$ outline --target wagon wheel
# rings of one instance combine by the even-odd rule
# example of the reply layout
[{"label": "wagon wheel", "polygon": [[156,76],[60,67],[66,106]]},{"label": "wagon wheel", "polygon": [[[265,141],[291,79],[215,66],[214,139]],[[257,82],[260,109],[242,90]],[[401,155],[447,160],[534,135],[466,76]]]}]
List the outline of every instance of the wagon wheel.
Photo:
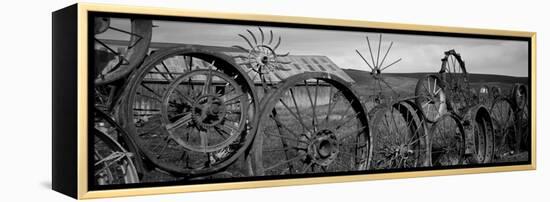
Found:
[{"label": "wagon wheel", "polygon": [[137,171],[132,159],[132,153],[127,151],[111,137],[108,135],[95,128],[93,130],[94,152],[93,154],[94,158],[94,166],[93,170],[94,174],[94,185],[102,185],[123,184],[138,183],[139,179]]},{"label": "wagon wheel", "polygon": [[295,75],[290,77],[283,83],[277,86],[277,90],[268,95],[266,105],[262,107],[261,119],[259,123],[260,132],[255,141],[255,163],[257,175],[272,175],[352,171],[364,170],[368,168],[371,151],[371,141],[368,124],[367,115],[358,97],[352,91],[345,81],[334,75],[317,72],[309,72]]},{"label": "wagon wheel", "polygon": [[516,126],[517,131],[516,134],[516,141],[517,145],[515,150],[518,152],[522,149],[529,149],[531,144],[530,140],[530,114],[529,109],[530,111],[529,95],[528,86],[521,84],[516,84],[513,89],[513,95],[514,105],[516,113],[516,121],[517,119]]},{"label": "wagon wheel", "polygon": [[430,133],[431,135],[429,152],[431,165],[435,167],[440,166],[452,166],[461,164],[464,160],[465,146],[465,131],[458,117],[452,114],[444,114],[431,126]]},{"label": "wagon wheel", "polygon": [[111,114],[103,111],[99,108],[95,107],[93,113],[94,121],[94,125],[96,129],[108,135],[113,139],[128,152],[132,153],[131,159],[133,160],[133,163],[137,169],[138,173],[140,176],[143,174],[144,168],[143,162],[139,152],[139,150],[135,142],[131,138],[128,134],[123,127],[122,127],[113,119]]},{"label": "wagon wheel", "polygon": [[494,140],[495,150],[495,157],[498,159],[513,153],[515,139],[516,125],[515,116],[513,108],[512,103],[508,98],[500,97],[493,101],[491,108],[491,116],[494,124],[495,136]]},{"label": "wagon wheel", "polygon": [[[120,19],[114,19],[103,17],[98,17],[94,19],[94,29],[95,55],[96,59],[95,66],[95,84],[100,85],[107,84],[119,79],[123,78],[136,68],[143,60],[148,50],[152,35],[152,20],[140,19],[130,19],[126,20]],[[117,21],[116,25],[113,25],[113,21]],[[117,46],[122,48],[115,50]],[[126,29],[122,27],[128,27]]]},{"label": "wagon wheel", "polygon": [[435,122],[447,112],[447,96],[445,92],[444,87],[441,80],[437,76],[430,75],[420,79],[417,84],[415,90],[415,102],[418,107],[420,107],[422,113],[426,121],[431,123]]},{"label": "wagon wheel", "polygon": [[465,67],[465,64],[460,55],[453,50],[445,51],[445,55],[442,59],[442,63],[440,72],[441,78],[445,83],[445,88],[447,91],[447,97],[449,108],[458,115],[462,114],[472,102],[471,98],[473,97],[469,92],[469,87],[468,74]]},{"label": "wagon wheel", "polygon": [[403,102],[399,102],[390,106],[384,105],[379,105],[373,109],[368,113],[374,116],[371,120],[371,127],[374,149],[371,166],[372,169],[381,169],[412,168],[426,165],[427,144],[427,132],[425,126],[412,110],[410,106]]},{"label": "wagon wheel", "polygon": [[469,163],[481,164],[486,163],[490,163],[494,156],[494,130],[489,112],[485,111],[481,111],[479,107],[478,110],[472,110],[475,114],[475,118],[469,120],[471,126],[471,130],[473,137],[473,144],[474,154],[468,157]]},{"label": "wagon wheel", "polygon": [[[209,70],[193,70],[175,79],[169,86],[162,99],[161,118],[162,123],[171,138],[183,147],[192,152],[203,153],[207,155],[213,152],[221,151],[231,145],[240,136],[240,132],[243,131],[246,124],[247,102],[247,96],[233,79],[219,71]],[[200,164],[205,164],[201,160],[199,159]],[[201,154],[194,154],[193,156]]]},{"label": "wagon wheel", "polygon": [[122,117],[125,126],[148,159],[162,169],[176,175],[192,176],[210,174],[224,169],[236,160],[246,149],[251,142],[255,133],[254,129],[250,127],[256,116],[257,97],[253,90],[251,80],[227,56],[194,46],[182,46],[154,52],[144,63],[138,72],[132,75],[124,108]]}]

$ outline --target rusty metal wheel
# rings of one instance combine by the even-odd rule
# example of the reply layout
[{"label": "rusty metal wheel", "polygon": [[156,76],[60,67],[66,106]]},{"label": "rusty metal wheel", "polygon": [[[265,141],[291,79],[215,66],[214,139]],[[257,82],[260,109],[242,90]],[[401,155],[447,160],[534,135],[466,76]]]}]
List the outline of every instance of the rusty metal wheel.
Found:
[{"label": "rusty metal wheel", "polygon": [[512,91],[513,95],[513,99],[516,117],[516,145],[515,149],[517,153],[521,150],[529,150],[531,144],[530,131],[530,110],[529,95],[529,91],[527,86],[523,84],[516,84]]},{"label": "rusty metal wheel", "polygon": [[308,72],[292,76],[277,86],[276,90],[268,95],[266,102],[261,111],[261,119],[258,123],[259,132],[255,141],[254,154],[256,175],[272,175],[337,172],[367,170],[372,150],[367,114],[359,99],[345,81],[335,75],[318,72]]},{"label": "rusty metal wheel", "polygon": [[453,111],[453,112],[461,117],[468,108],[468,106],[475,102],[473,99],[474,95],[471,94],[470,89],[468,78],[468,74],[466,70],[465,64],[460,55],[454,50],[451,50],[444,52],[445,56],[441,59],[442,63],[440,73],[440,77],[445,84],[445,89],[447,94],[447,98],[449,107],[448,108]]},{"label": "rusty metal wheel", "polygon": [[516,123],[515,116],[512,103],[508,98],[503,97],[499,97],[493,101],[491,108],[491,115],[493,122],[495,134],[494,141],[495,149],[495,153],[494,157],[497,159],[513,154],[515,143]]},{"label": "rusty metal wheel", "polygon": [[423,115],[426,121],[432,123],[436,122],[440,117],[447,113],[447,96],[445,92],[444,86],[442,82],[438,77],[433,75],[429,75],[420,79],[417,84],[415,90],[415,101],[416,105],[420,108]]},{"label": "rusty metal wheel", "polygon": [[145,171],[143,162],[138,148],[136,144],[133,140],[123,128],[114,120],[112,115],[103,111],[96,107],[93,112],[94,122],[95,129],[101,131],[110,136],[114,140],[128,152],[132,153],[131,157],[139,175],[142,176]]},{"label": "rusty metal wheel", "polygon": [[124,125],[148,159],[162,169],[176,175],[193,176],[212,174],[221,170],[232,164],[237,158],[243,154],[252,141],[255,131],[251,124],[255,119],[258,101],[250,79],[228,56],[195,46],[181,46],[158,51],[148,57],[140,69],[132,75],[126,94],[124,107],[121,111]]},{"label": "rusty metal wheel", "polygon": [[94,172],[94,184],[97,185],[130,184],[139,182],[138,172],[132,160],[133,154],[125,150],[115,139],[96,128],[93,128],[93,135],[94,149],[93,158],[94,166],[92,171]]},{"label": "rusty metal wheel", "polygon": [[[229,146],[234,143],[246,126],[247,119],[248,95],[243,92],[238,83],[228,76],[220,72],[209,69],[210,70],[194,70],[182,75],[174,80],[169,86],[162,99],[161,116],[162,125],[168,133],[168,137],[174,140],[180,145],[191,152],[200,153],[189,156],[194,156],[202,154],[207,155],[212,155],[211,158],[215,158],[217,153],[219,155],[225,155],[217,152],[222,152],[231,153],[223,149],[231,149]],[[207,158],[202,160],[198,159],[196,164],[204,164],[203,160],[210,160]]]},{"label": "rusty metal wheel", "polygon": [[430,145],[429,149],[430,161],[431,166],[437,167],[444,166],[453,166],[462,164],[464,160],[465,148],[465,131],[458,117],[453,114],[448,113],[443,115],[431,126],[430,133]]},{"label": "rusty metal wheel", "polygon": [[424,121],[417,114],[413,108],[412,102],[401,101],[391,105],[378,105],[369,112],[371,116],[371,131],[373,142],[373,154],[370,169],[387,169],[410,168],[426,166],[427,160],[426,156],[428,151],[427,147],[428,137]]},{"label": "rusty metal wheel", "polygon": [[464,118],[464,127],[466,128],[467,138],[467,153],[470,154],[468,159],[468,163],[479,164],[491,163],[494,156],[494,129],[491,118],[490,112],[486,108],[481,105],[470,108]]},{"label": "rusty metal wheel", "polygon": [[102,17],[97,17],[94,19],[95,65],[94,85],[100,85],[109,84],[119,79],[124,78],[139,66],[147,54],[152,35],[152,20],[144,19],[122,19]]}]

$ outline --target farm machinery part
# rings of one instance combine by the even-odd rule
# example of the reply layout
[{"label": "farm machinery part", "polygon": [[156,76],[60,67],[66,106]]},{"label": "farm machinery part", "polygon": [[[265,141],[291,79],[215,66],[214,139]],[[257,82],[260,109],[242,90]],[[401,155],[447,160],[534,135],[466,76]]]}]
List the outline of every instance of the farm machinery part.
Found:
[{"label": "farm machinery part", "polygon": [[382,42],[382,33],[378,38],[378,46],[376,50],[373,50],[369,37],[366,36],[368,50],[370,57],[370,61],[362,55],[360,51],[356,49],[356,52],[369,68],[373,83],[370,97],[366,100],[365,105],[372,105],[369,113],[373,150],[370,169],[389,169],[410,168],[426,166],[428,161],[427,148],[428,139],[427,130],[425,122],[419,113],[418,107],[408,98],[403,98],[386,80],[384,73],[385,70],[401,61],[401,58],[395,60],[387,65],[383,65],[393,45],[393,40],[387,48],[382,58],[381,56]]},{"label": "farm machinery part", "polygon": [[255,170],[257,175],[272,175],[354,171],[368,169],[372,150],[369,124],[366,111],[360,101],[347,82],[335,75],[319,72],[306,72],[289,77],[283,82],[276,86],[275,90],[266,96],[264,104],[260,113],[260,120],[257,124],[260,130],[255,142]]},{"label": "farm machinery part", "polygon": [[94,166],[94,179],[93,183],[96,185],[124,184],[139,183],[139,178],[138,173],[134,164],[133,157],[133,153],[129,152],[112,137],[96,128],[92,130],[94,142],[93,164]]},{"label": "farm machinery part", "polygon": [[[139,66],[142,60],[147,55],[152,35],[152,20],[140,19],[130,19],[130,31],[124,30],[120,28],[111,26],[111,18],[98,17],[94,19],[94,41],[99,49],[95,51],[95,57],[106,58],[102,60],[96,60],[95,69],[95,85],[100,85],[109,84],[119,79],[127,77],[133,70]],[[121,33],[130,38],[125,40],[126,46],[124,53],[116,50],[111,46],[110,46],[101,38],[103,35],[112,34],[111,32]]]},{"label": "farm machinery part", "polygon": [[427,128],[418,114],[413,112],[419,112],[415,104],[409,100],[404,100],[391,105],[381,104],[376,106],[370,110],[369,115],[371,118],[371,131],[374,150],[371,165],[371,169],[385,169],[406,168],[423,167],[428,165],[429,155],[427,148],[429,141]]},{"label": "farm machinery part", "polygon": [[[254,91],[252,82],[243,70],[237,66],[229,56],[203,48],[192,46],[180,46],[157,51],[147,58],[139,69],[132,74],[126,90],[126,101],[120,114],[124,127],[136,141],[141,150],[149,160],[162,169],[176,175],[189,177],[212,174],[226,168],[242,155],[251,143],[255,132],[254,123],[258,108],[258,99]],[[193,64],[201,64],[207,67],[198,66]]]},{"label": "farm machinery part", "polygon": [[[367,65],[371,70],[370,74],[373,78],[374,82],[372,90],[372,98],[375,104],[380,104],[384,102],[391,102],[398,97],[399,97],[399,93],[395,91],[391,85],[385,80],[383,73],[385,70],[403,60],[400,58],[396,60],[385,66],[384,67],[384,63],[393,45],[393,41],[391,42],[382,58],[380,57],[380,53],[382,46],[382,34],[379,34],[378,47],[376,51],[376,60],[371,47],[370,41],[368,36],[366,36],[366,39],[370,57],[371,59],[370,63],[361,53],[360,51],[356,49],[356,52]],[[393,95],[388,98],[384,95],[383,85],[390,90]]]},{"label": "farm machinery part", "polygon": [[[490,163],[494,158],[528,146],[529,113],[528,90],[526,85],[515,85],[511,97],[503,97],[499,88],[482,85],[477,92],[471,88],[464,61],[454,50],[446,51],[439,73],[421,78],[416,85],[414,97],[403,98],[385,79],[384,71],[400,62],[401,57],[386,66],[385,62],[394,42],[381,55],[382,35],[379,36],[378,49],[373,51],[367,35],[370,61],[356,50],[369,69],[374,82],[368,102],[374,103],[370,111],[349,83],[336,75],[323,72],[304,72],[285,78],[277,72],[291,70],[284,59],[289,53],[277,54],[282,38],[258,28],[259,36],[247,29],[248,36],[238,35],[249,47],[232,46],[243,53],[230,55],[202,46],[187,45],[157,50],[146,57],[152,33],[152,20],[130,20],[131,32],[112,27],[110,19],[98,18],[95,25],[96,58],[109,58],[95,64],[96,106],[104,118],[95,122],[94,136],[100,143],[101,154],[94,156],[100,171],[96,177],[99,184],[136,183],[147,168],[155,167],[175,177],[189,179],[206,176],[238,175],[226,170],[242,156],[247,164],[243,175],[275,175],[411,168],[433,166],[450,166],[468,163]],[[109,31],[127,34],[126,52],[116,51],[103,38]],[[260,93],[255,86],[256,78],[261,84]]]},{"label": "farm machinery part", "polygon": [[463,164],[465,157],[465,150],[466,132],[459,117],[451,113],[445,113],[438,118],[430,127],[429,132],[429,141],[428,152],[429,166],[454,166]]},{"label": "farm machinery part", "polygon": [[276,43],[274,40],[274,35],[272,30],[270,30],[269,35],[269,40],[267,39],[263,30],[259,27],[258,29],[261,36],[256,36],[253,32],[247,29],[247,33],[249,34],[250,38],[242,34],[237,35],[244,40],[245,40],[248,45],[249,49],[243,47],[238,45],[232,46],[238,49],[247,53],[247,56],[241,55],[233,57],[235,58],[239,58],[243,60],[242,64],[249,68],[249,71],[253,71],[257,74],[253,76],[260,76],[260,77],[264,83],[268,81],[263,80],[262,76],[272,73],[274,74],[277,71],[288,71],[291,69],[285,68],[280,64],[289,64],[289,62],[282,61],[281,58],[289,55],[290,53],[281,54],[275,53],[281,44],[281,38],[279,35]]},{"label": "farm machinery part", "polygon": [[493,122],[490,113],[488,109],[482,105],[477,105],[472,107],[467,111],[462,120],[462,124],[464,128],[465,132],[465,144],[466,142],[465,154],[468,158],[468,163],[482,164],[487,163],[491,163],[493,159],[494,153],[494,131]]},{"label": "farm machinery part", "polygon": [[515,115],[516,125],[516,138],[515,142],[516,144],[514,148],[517,153],[521,150],[529,150],[531,143],[530,133],[531,135],[530,125],[531,121],[530,120],[530,113],[531,107],[529,101],[529,89],[527,85],[523,84],[515,84],[512,92],[512,96]]},{"label": "farm machinery part", "polygon": [[517,128],[516,115],[514,108],[513,102],[509,97],[505,96],[500,96],[494,100],[491,106],[490,110],[495,132],[494,140],[495,154],[494,156],[497,160],[509,155],[513,154],[515,152],[515,145]]},{"label": "farm machinery part", "polygon": [[[484,85],[477,91],[470,87],[468,74],[461,56],[455,50],[450,50],[445,52],[439,74],[435,75],[428,75],[420,79],[417,84],[415,91],[416,98],[415,101],[417,105],[421,107],[422,113],[427,122],[433,123],[430,132],[431,138],[430,144],[432,164],[451,165],[467,163],[474,163],[479,164],[492,162],[495,150],[495,145],[500,145],[495,142],[495,132],[493,120],[491,113],[496,113],[496,110],[505,109],[506,101],[501,99],[496,99],[493,97],[499,97],[495,91],[495,88],[489,89],[489,86]],[[437,155],[435,150],[450,151],[447,149],[439,149],[446,144],[456,151],[451,152],[454,156],[463,155],[463,157],[457,158],[446,158],[448,163],[436,163],[434,156]],[[507,130],[507,127],[501,127],[501,123],[497,123],[497,130]],[[491,109],[486,109],[485,104],[495,103]],[[446,126],[439,130],[437,129],[441,124]],[[497,108],[497,101],[499,102],[498,107],[502,108]],[[449,162],[448,159],[455,159]],[[439,135],[445,135],[439,138]],[[500,135],[497,135],[500,141]]]},{"label": "farm machinery part", "polygon": [[[152,33],[152,21],[144,19],[130,19],[119,24],[130,27],[129,31],[116,27],[111,25],[111,18],[98,17],[94,19],[94,73],[94,107],[93,111],[94,117],[94,127],[90,132],[93,136],[94,146],[94,176],[96,185],[109,184],[120,184],[137,183],[145,171],[143,162],[139,151],[134,141],[130,138],[126,132],[112,117],[117,113],[113,113],[118,97],[122,90],[119,80],[123,79],[134,70],[135,70],[147,53]],[[111,35],[114,33],[121,33],[127,36],[123,41],[124,52],[114,50],[112,46],[107,45],[105,35]]]},{"label": "farm machinery part", "polygon": [[[248,44],[249,49],[238,46],[233,46],[248,54],[234,57],[241,60],[241,64],[248,68],[247,73],[254,80],[259,79],[262,86],[263,96],[260,102],[260,112],[256,128],[258,128],[253,150],[253,167],[255,175],[270,175],[284,173],[292,174],[326,172],[334,172],[356,170],[363,170],[367,168],[371,149],[370,144],[368,124],[366,113],[360,102],[346,82],[335,75],[318,72],[307,72],[284,78],[278,75],[278,71],[291,71],[283,65],[290,64],[282,59],[290,54],[279,54],[275,53],[281,44],[281,36],[275,43],[273,32],[269,31],[269,40],[262,29],[258,28],[260,35],[256,36],[252,31],[247,30],[250,37],[238,34]],[[353,158],[355,163],[348,165],[341,165],[345,158]],[[353,123],[358,128],[343,127],[343,123]],[[273,77],[281,81],[277,84],[273,82]],[[349,152],[350,148],[356,148],[355,152]],[[320,108],[324,110],[325,114],[321,114]],[[336,101],[342,105],[335,105]]]}]

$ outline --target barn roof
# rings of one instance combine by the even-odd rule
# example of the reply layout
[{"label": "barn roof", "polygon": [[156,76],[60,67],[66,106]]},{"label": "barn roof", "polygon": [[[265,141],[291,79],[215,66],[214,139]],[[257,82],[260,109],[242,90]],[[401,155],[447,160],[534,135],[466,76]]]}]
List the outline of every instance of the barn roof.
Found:
[{"label": "barn roof", "polygon": [[[336,75],[348,82],[355,83],[355,81],[348,75],[329,58],[327,56],[317,55],[294,55],[290,55],[279,58],[281,61],[290,62],[290,64],[280,64],[289,71],[281,70],[277,70],[272,73],[274,74],[268,74],[268,80],[276,83],[281,81],[281,80],[300,73],[307,72],[328,72]],[[230,56],[247,56],[248,53],[238,48],[218,46],[197,45],[193,44],[194,46],[203,47],[215,51],[222,52]],[[150,49],[160,49],[184,45],[186,44],[156,42],[152,42],[150,45]],[[111,44],[117,46],[124,46],[128,42],[113,40],[104,40],[107,44]],[[243,69],[248,70],[249,68],[240,58],[234,58],[235,62],[240,65]],[[254,72],[250,71],[249,76],[253,79],[255,83],[261,83],[260,78],[256,76]]]}]

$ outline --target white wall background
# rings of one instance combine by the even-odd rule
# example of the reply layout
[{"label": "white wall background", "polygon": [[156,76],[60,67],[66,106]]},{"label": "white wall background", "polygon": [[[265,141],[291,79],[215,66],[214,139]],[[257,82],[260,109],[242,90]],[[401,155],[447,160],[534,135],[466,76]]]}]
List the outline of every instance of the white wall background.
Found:
[{"label": "white wall background", "polygon": [[[440,201],[505,201],[548,200],[550,193],[548,189],[550,183],[549,139],[546,135],[550,128],[547,121],[550,110],[547,104],[549,93],[543,89],[550,85],[549,72],[545,69],[549,48],[550,27],[546,19],[550,18],[549,6],[542,1],[527,0],[507,2],[501,1],[462,0],[458,1],[385,1],[355,1],[349,0],[327,1],[300,1],[282,0],[256,1],[250,0],[220,1],[208,0],[186,1],[181,0],[131,1],[97,0],[93,2],[179,8],[265,14],[350,19],[421,24],[534,31],[538,32],[538,100],[538,169],[534,171],[392,180],[255,189],[152,196],[130,197],[104,200],[115,201],[287,201],[309,200],[332,201],[388,201],[407,200]],[[69,201],[69,198],[50,190],[51,180],[51,12],[75,2],[66,0],[46,1],[29,1],[18,0],[4,2],[1,10],[0,33],[0,93],[0,135],[0,195],[1,201]]]}]

